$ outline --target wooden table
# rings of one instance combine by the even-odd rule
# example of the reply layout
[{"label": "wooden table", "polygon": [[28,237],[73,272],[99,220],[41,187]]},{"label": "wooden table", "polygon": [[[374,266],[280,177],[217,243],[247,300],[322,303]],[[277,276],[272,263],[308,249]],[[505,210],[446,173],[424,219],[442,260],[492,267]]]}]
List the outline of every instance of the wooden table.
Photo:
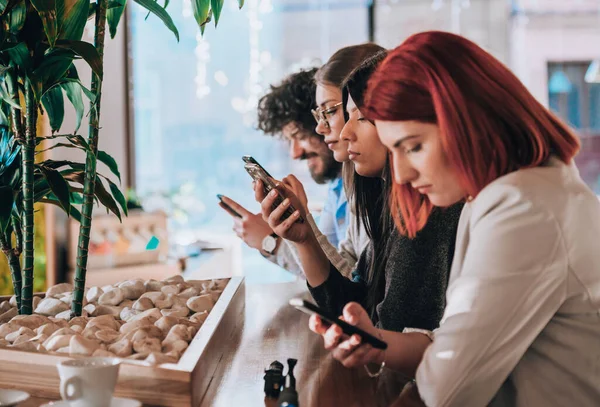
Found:
[{"label": "wooden table", "polygon": [[[264,399],[264,371],[273,360],[278,360],[286,366],[283,373],[287,373],[287,358],[298,358],[295,374],[301,406],[387,406],[401,391],[405,381],[401,376],[388,370],[378,379],[369,378],[363,369],[346,369],[323,349],[321,338],[308,329],[308,316],[287,305],[289,298],[300,296],[310,298],[304,282],[261,285],[247,285],[245,319],[239,332],[227,346],[232,349],[220,363],[201,405],[207,407],[260,406],[276,406],[275,402]],[[21,406],[38,406],[49,400],[31,399]]]}]

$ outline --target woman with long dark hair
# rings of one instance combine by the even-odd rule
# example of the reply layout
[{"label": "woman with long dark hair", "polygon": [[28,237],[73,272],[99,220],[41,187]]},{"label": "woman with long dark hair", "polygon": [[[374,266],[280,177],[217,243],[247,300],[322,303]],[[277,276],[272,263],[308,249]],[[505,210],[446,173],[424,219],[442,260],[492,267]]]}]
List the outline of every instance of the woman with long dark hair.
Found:
[{"label": "woman with long dark hair", "polygon": [[311,318],[311,329],[325,337],[325,345],[347,367],[377,362],[415,377],[419,396],[427,406],[595,406],[600,398],[600,227],[600,202],[579,176],[572,159],[579,150],[579,140],[569,128],[541,105],[503,64],[469,40],[449,33],[429,32],[414,35],[390,53],[371,78],[364,108],[365,114],[376,123],[379,136],[392,155],[394,187],[391,195],[398,228],[404,235],[418,235],[431,219],[432,208],[467,201],[460,220],[445,312],[440,326],[433,334],[426,332],[397,333],[376,329],[359,303],[347,304],[343,313],[345,319],[388,342],[385,353],[360,344],[359,337],[343,338],[338,326],[326,329],[317,318]]}]

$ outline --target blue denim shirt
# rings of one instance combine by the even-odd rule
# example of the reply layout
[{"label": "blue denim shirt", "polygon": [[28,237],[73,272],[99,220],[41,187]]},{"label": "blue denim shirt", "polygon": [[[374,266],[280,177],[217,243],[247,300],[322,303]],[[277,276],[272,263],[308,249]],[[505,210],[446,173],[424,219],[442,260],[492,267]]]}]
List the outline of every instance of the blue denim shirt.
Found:
[{"label": "blue denim shirt", "polygon": [[320,216],[318,226],[320,230],[327,238],[332,245],[338,247],[340,242],[345,239],[350,215],[350,207],[348,204],[343,186],[343,179],[340,177],[330,182],[329,187],[327,200]]}]

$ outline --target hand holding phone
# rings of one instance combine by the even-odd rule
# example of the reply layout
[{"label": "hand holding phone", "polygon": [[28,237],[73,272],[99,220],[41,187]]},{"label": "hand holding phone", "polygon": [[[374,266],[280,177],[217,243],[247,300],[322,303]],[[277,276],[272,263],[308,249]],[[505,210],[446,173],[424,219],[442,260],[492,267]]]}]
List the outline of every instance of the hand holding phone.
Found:
[{"label": "hand holding phone", "polygon": [[[272,176],[251,156],[243,156],[242,158],[245,163],[244,167],[251,177],[256,181],[261,181],[264,187],[265,195],[274,189],[278,189]],[[296,210],[292,204],[285,211],[281,218],[283,220],[289,218]],[[283,198],[279,193],[272,206],[273,210],[279,206],[283,202]],[[304,219],[300,216],[296,222],[303,223]]]},{"label": "hand holding phone", "polygon": [[217,198],[219,199],[219,206],[229,213],[232,217],[242,218],[242,215],[234,209],[228,204],[223,200],[224,196],[220,194],[217,194]]},{"label": "hand holding phone", "polygon": [[289,301],[289,304],[310,315],[315,314],[319,316],[324,323],[333,324],[338,325],[342,330],[344,334],[350,337],[355,334],[361,337],[362,343],[369,344],[374,348],[383,350],[387,349],[387,344],[381,340],[359,328],[348,323],[334,316],[329,312],[308,301],[298,298],[294,298]]}]

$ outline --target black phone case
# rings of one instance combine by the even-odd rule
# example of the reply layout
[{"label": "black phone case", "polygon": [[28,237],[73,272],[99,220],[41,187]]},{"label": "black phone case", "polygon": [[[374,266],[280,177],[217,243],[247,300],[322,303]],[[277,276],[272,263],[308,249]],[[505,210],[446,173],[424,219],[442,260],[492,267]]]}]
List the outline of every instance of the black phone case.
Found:
[{"label": "black phone case", "polygon": [[317,314],[325,321],[331,324],[338,325],[346,335],[351,336],[355,334],[359,335],[365,343],[369,344],[375,348],[384,350],[387,349],[387,344],[374,336],[360,329],[341,320],[314,304],[302,299],[294,298],[289,301],[290,304],[300,310],[309,314]]}]

